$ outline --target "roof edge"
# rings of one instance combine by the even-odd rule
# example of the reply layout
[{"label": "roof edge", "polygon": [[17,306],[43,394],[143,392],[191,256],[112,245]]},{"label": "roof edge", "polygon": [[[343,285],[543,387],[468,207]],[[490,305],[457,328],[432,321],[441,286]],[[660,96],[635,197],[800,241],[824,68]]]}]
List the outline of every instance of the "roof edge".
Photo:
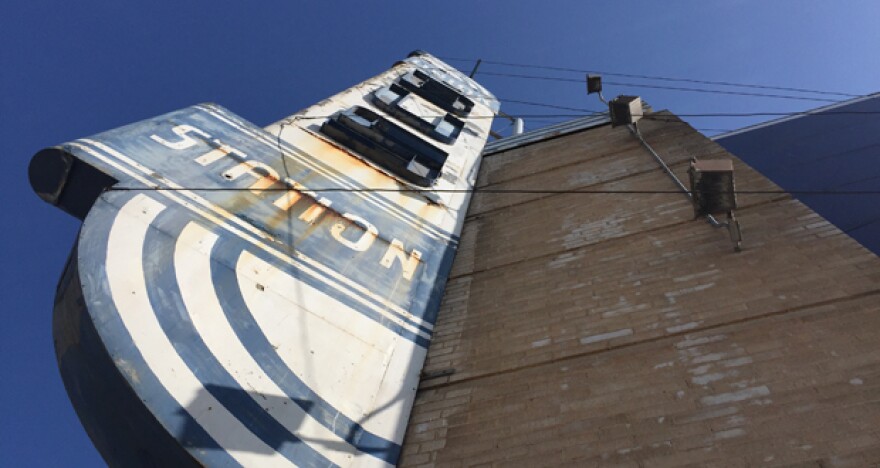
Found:
[{"label": "roof edge", "polygon": [[482,156],[488,156],[513,149],[547,140],[610,123],[610,119],[608,114],[602,113],[572,120],[552,125],[520,134],[497,140],[487,143],[482,152]]},{"label": "roof edge", "polygon": [[880,91],[844,101],[837,102],[824,106],[793,115],[779,118],[752,125],[710,137],[711,141],[716,141],[720,139],[733,136],[750,131],[785,122],[821,113],[841,107],[873,99],[880,97]]}]

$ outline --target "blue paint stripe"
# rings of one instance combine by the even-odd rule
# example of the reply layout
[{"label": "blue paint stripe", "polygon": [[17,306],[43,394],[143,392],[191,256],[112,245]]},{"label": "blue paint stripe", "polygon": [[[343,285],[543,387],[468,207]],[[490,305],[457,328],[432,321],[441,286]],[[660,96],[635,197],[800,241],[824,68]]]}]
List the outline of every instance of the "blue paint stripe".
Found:
[{"label": "blue paint stripe", "polygon": [[358,423],[340,412],[310,388],[293,372],[289,369],[260,329],[258,325],[250,314],[242,297],[236,273],[229,265],[234,265],[242,250],[241,243],[222,238],[215,245],[212,255],[212,279],[228,319],[240,340],[269,377],[294,401],[308,401],[314,403],[311,408],[303,408],[317,421],[360,450],[390,463],[396,463],[400,453],[400,445],[368,432]]},{"label": "blue paint stripe", "polygon": [[[424,320],[432,324],[436,322],[439,311],[457,250],[457,245],[451,245],[446,247],[435,276],[436,280],[432,283],[425,284],[431,288],[428,294],[428,300],[426,304]],[[422,295],[424,291],[418,290],[416,294]]]},{"label": "blue paint stripe", "polygon": [[[322,281],[313,275],[306,274],[260,249],[246,249],[252,254],[281,271],[288,272],[298,280],[310,286],[356,311],[376,322],[400,336],[421,346],[427,348],[430,343],[430,339],[422,336],[406,328],[372,308],[364,305],[351,296],[356,296],[380,308],[385,308],[386,306],[371,298],[349,289],[342,291]],[[225,231],[220,231],[221,236],[214,248],[213,260],[220,260],[225,264],[234,267],[241,252],[251,245],[237,237],[232,237]],[[417,325],[414,321],[398,316],[410,325]],[[314,271],[304,265],[300,264],[305,270]],[[424,327],[425,332],[430,336],[432,332]]]},{"label": "blue paint stripe", "polygon": [[[430,338],[423,337],[404,328],[390,319],[375,311],[375,309],[386,309],[386,305],[379,301],[343,285],[347,294],[357,297],[374,305],[373,310],[360,307],[353,307],[379,323],[405,338],[427,348]],[[421,323],[402,315],[389,311],[407,324],[422,331],[430,337],[432,333],[431,329]],[[413,309],[419,308],[423,302],[419,301],[419,297],[409,294],[412,304],[395,304],[401,307]],[[273,256],[266,255],[261,258],[283,269],[290,267],[282,263]],[[309,278],[309,284],[319,285],[323,292],[332,293],[326,284],[315,278]],[[412,281],[432,285],[436,280],[436,276],[428,276],[426,280],[415,279]],[[91,149],[115,160],[115,157],[94,146],[90,146]],[[301,269],[316,272],[313,268],[299,262]],[[349,297],[346,297],[344,302],[354,304],[358,303]],[[417,318],[420,314],[418,310],[409,310]],[[77,157],[90,158],[89,154],[83,153]],[[196,213],[192,212],[191,217],[202,217]],[[140,172],[137,168],[129,167],[134,171]],[[371,285],[361,284],[361,286],[369,288]],[[116,149],[125,155],[125,150]],[[259,253],[263,254],[262,249],[257,249]],[[113,147],[114,145],[108,142],[107,145]],[[121,161],[117,161],[121,164],[128,165]],[[412,289],[416,289],[421,285],[417,285]],[[426,321],[432,325],[434,321]],[[343,297],[337,294],[333,297]],[[173,205],[177,205],[176,201],[172,203]],[[424,273],[421,278],[425,278]]]},{"label": "blue paint stripe", "polygon": [[[240,466],[237,462],[185,411],[162,385],[146,363],[126,329],[113,302],[107,297],[110,289],[105,267],[109,233],[118,212],[118,207],[130,199],[132,195],[122,192],[102,194],[103,199],[113,198],[110,204],[101,199],[94,205],[83,225],[79,240],[79,267],[81,272],[88,272],[88,278],[97,284],[83,284],[84,298],[95,327],[112,360],[125,366],[124,370],[117,368],[118,375],[106,377],[111,379],[124,378],[133,389],[141,400],[128,402],[122,406],[125,411],[145,412],[147,418],[155,417],[198,461],[211,466]],[[137,379],[130,378],[133,373]]]},{"label": "blue paint stripe", "polygon": [[173,260],[175,244],[184,226],[190,222],[189,216],[182,216],[175,205],[164,211],[152,224],[144,244],[144,270],[149,298],[160,324],[179,355],[209,393],[258,438],[295,464],[302,466],[335,466],[330,461],[287,429],[264,409],[225,369],[209,349],[193,325],[182,301]]}]

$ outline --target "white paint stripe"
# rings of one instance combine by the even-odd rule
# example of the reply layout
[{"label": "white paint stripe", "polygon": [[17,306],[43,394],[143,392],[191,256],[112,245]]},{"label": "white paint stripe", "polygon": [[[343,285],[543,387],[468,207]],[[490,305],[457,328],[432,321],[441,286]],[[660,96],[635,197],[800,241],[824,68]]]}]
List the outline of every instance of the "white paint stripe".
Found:
[{"label": "white paint stripe", "polygon": [[393,353],[406,357],[406,361],[425,350],[411,341],[401,339],[393,332],[338,301],[315,289],[248,252],[242,252],[235,268],[242,296],[253,318],[288,368],[294,370],[301,380],[331,405],[354,420],[361,422],[366,430],[388,440],[400,443],[401,439],[394,439],[399,421],[394,415],[372,414],[380,386],[387,380],[403,381],[408,373],[417,375],[421,365],[414,369],[407,367],[391,370],[387,369]]},{"label": "white paint stripe", "polygon": [[[283,390],[267,375],[242,344],[224,313],[211,280],[211,250],[218,239],[217,235],[194,223],[190,223],[184,228],[176,242],[174,257],[175,270],[183,301],[194,326],[210,351],[243,389],[247,389],[251,397],[261,406],[275,404],[266,408],[268,413],[285,427],[334,463],[346,466],[356,456],[369,458],[382,466],[384,462],[362,453],[307,414],[302,408],[288,398]],[[285,398],[290,403],[276,404],[278,398]],[[267,400],[258,395],[274,397]],[[286,342],[295,335],[290,333]],[[277,310],[287,316],[289,312]]]},{"label": "white paint stripe", "polygon": [[[410,324],[403,323],[394,313],[407,318],[423,326],[429,330],[433,330],[433,325],[413,315],[404,309],[305,255],[300,252],[295,252],[295,259],[265,243],[263,239],[273,239],[268,234],[241,220],[233,214],[186,189],[170,180],[164,179],[163,183],[174,191],[159,191],[162,195],[193,211],[273,256],[289,264],[297,267],[301,271],[338,290],[366,306],[396,322],[400,322],[408,330],[430,340],[430,335]],[[151,174],[152,171],[113,149],[95,141],[84,139],[82,141],[98,148],[117,159],[109,158],[87,146],[76,143],[71,144],[112,166],[149,187],[158,187],[157,183],[143,174]],[[363,297],[369,297],[384,307],[379,307]],[[122,165],[120,161],[136,169],[140,174]],[[194,203],[186,201],[176,194],[183,195]],[[197,208],[195,203],[211,211],[210,212]],[[301,263],[308,265],[312,269],[300,267]],[[255,235],[248,235],[247,231]]]},{"label": "white paint stripe", "polygon": [[252,433],[205,389],[201,383],[179,356],[161,327],[149,301],[142,264],[144,241],[151,222],[166,206],[144,195],[137,195],[121,208],[111,228],[108,241],[106,270],[112,298],[124,325],[149,368],[178,404],[187,411],[210,436],[238,462],[246,466],[295,466],[290,461],[279,454]]},{"label": "white paint stripe", "polygon": [[[423,233],[429,234],[435,239],[450,241],[450,237],[439,229],[446,227],[438,224],[425,224],[416,220],[416,217],[427,220],[419,214],[417,210],[407,210],[398,205],[384,193],[376,193],[357,191],[355,195],[365,200],[372,201],[385,212],[413,227],[417,228]],[[282,150],[283,155],[313,170],[343,188],[356,189],[360,187],[348,179],[338,176],[324,169],[309,157],[301,156],[305,153],[287,140],[282,140],[288,148]],[[209,106],[199,105],[198,108],[212,115],[219,120],[233,127],[270,147],[274,151],[279,151],[278,142],[270,138],[265,134],[254,132],[250,129],[241,125]],[[457,211],[458,208],[446,207],[451,211]]]}]

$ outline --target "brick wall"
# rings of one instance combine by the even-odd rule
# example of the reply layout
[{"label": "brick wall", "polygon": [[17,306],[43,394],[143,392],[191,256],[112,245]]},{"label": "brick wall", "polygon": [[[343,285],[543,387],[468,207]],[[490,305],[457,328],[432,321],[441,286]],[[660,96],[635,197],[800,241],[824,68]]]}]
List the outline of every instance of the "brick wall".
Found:
[{"label": "brick wall", "polygon": [[[744,252],[734,253],[726,232],[694,219],[688,199],[677,193],[625,194],[478,194],[471,206],[439,318],[404,445],[402,466],[538,465],[617,466],[754,466],[758,465],[861,466],[880,463],[880,259],[786,194],[741,194],[738,214],[745,235]],[[668,191],[676,188],[627,129],[604,126],[486,157],[478,186],[496,188]],[[689,158],[729,157],[724,150],[666,112],[664,121],[646,120],[639,124],[644,137],[684,180]],[[738,190],[778,190],[774,184],[734,158]]]}]

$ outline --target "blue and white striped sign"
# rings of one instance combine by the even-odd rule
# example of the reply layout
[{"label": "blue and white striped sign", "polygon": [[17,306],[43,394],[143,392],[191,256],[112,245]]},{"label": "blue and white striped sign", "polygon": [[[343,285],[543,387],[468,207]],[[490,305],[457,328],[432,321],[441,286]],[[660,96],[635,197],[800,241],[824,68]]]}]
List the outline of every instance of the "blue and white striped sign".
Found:
[{"label": "blue and white striped sign", "polygon": [[[378,88],[419,63],[443,64],[424,54],[292,118],[262,130],[217,105],[199,105],[63,145],[37,154],[31,173],[52,158],[74,162],[51,200],[61,207],[75,197],[76,173],[86,166],[117,181],[97,197],[88,212],[57,294],[55,330],[59,363],[69,394],[90,436],[109,463],[121,465],[302,466],[395,465],[469,197],[467,190],[419,191],[353,154],[318,133],[315,115],[330,114],[353,104],[367,105],[364,89]],[[442,147],[450,156],[436,188],[470,189],[492,118],[470,120],[458,141]],[[490,117],[497,108],[478,100],[473,114]],[[483,90],[482,101],[496,102]]]}]

